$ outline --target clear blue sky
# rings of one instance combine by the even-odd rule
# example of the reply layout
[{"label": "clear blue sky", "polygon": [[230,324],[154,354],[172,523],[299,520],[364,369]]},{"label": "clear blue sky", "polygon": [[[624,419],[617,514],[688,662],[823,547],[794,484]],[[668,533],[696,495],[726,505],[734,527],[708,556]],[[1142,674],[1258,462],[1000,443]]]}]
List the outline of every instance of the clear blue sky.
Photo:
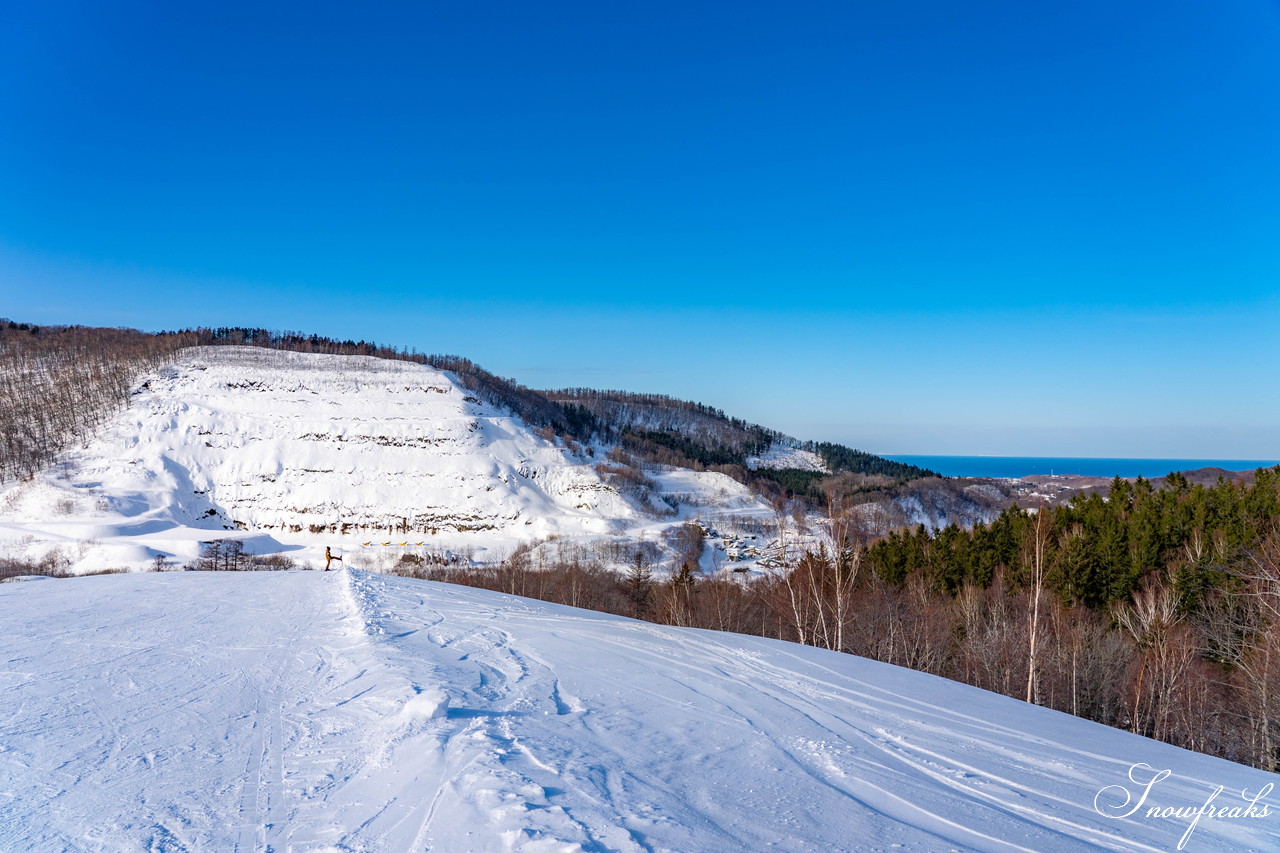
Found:
[{"label": "clear blue sky", "polygon": [[1258,0],[1055,2],[611,3],[195,4],[18,0],[0,11],[0,315],[18,320],[159,328],[237,323],[309,331],[464,355],[535,387],[582,385],[662,392],[699,400],[805,438],[833,439],[881,453],[1276,458],[1280,445],[1280,4]]}]

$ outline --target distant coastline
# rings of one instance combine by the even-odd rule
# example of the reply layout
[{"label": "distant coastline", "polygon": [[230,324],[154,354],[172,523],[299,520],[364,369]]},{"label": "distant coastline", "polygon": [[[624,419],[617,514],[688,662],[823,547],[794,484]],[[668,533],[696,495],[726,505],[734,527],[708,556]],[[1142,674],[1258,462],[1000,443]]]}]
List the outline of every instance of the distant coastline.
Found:
[{"label": "distant coastline", "polygon": [[1010,478],[1050,474],[1110,477],[1115,476],[1157,478],[1172,472],[1217,467],[1232,471],[1248,470],[1280,464],[1278,460],[1150,459],[1134,458],[1011,457],[973,456],[886,455],[885,458],[933,470],[945,476]]}]

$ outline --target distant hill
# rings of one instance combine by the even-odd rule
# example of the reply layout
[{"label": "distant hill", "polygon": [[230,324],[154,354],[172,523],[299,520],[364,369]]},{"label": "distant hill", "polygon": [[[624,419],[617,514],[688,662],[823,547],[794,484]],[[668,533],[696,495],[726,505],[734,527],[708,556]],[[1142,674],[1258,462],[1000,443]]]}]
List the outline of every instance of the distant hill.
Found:
[{"label": "distant hill", "polygon": [[506,409],[533,428],[548,428],[561,437],[581,442],[601,441],[621,446],[644,462],[719,471],[771,497],[819,498],[828,490],[858,493],[938,475],[931,471],[830,442],[802,442],[773,429],[734,418],[712,407],[663,395],[579,388],[539,391],[493,373],[463,356],[419,353],[361,340],[339,340],[313,334],[248,327],[193,328],[149,334],[125,329],[101,329],[73,326],[37,326],[0,319],[0,382],[8,392],[0,401],[0,425],[4,426],[6,446],[0,460],[0,480],[17,475],[29,475],[51,463],[58,451],[74,440],[83,440],[108,414],[126,403],[131,384],[184,346],[239,345],[313,354],[352,355],[413,362],[451,373],[461,387],[488,404]]},{"label": "distant hill", "polygon": [[[620,443],[646,461],[720,471],[746,483],[805,496],[818,496],[824,476],[855,475],[870,479],[856,481],[861,488],[898,484],[920,478],[938,476],[935,472],[829,442],[802,442],[773,429],[734,418],[713,407],[660,394],[580,388],[538,391],[510,378],[500,377],[463,356],[412,352],[363,341],[341,341],[295,332],[275,332],[263,329],[226,327],[194,330],[201,344],[249,344],[296,351],[363,355],[413,361],[455,374],[461,385],[490,404],[504,407],[533,427],[548,427],[563,436],[580,441],[601,440]],[[752,463],[778,449],[798,449],[818,455],[826,471]]]},{"label": "distant hill", "polygon": [[765,492],[783,490],[796,496],[819,497],[825,484],[856,492],[938,475],[934,472],[829,442],[803,442],[775,430],[728,416],[717,408],[664,395],[578,388],[544,391],[578,423],[610,440],[617,441],[649,461],[694,468],[720,470]]},{"label": "distant hill", "polygon": [[[666,541],[681,524],[700,520],[743,534],[776,527],[781,514],[803,527],[805,514],[837,503],[855,512],[867,536],[904,524],[967,525],[993,516],[1001,497],[981,494],[917,468],[833,443],[805,442],[702,404],[661,395],[588,389],[534,390],[458,356],[413,353],[366,342],[248,328],[199,328],[156,333],[0,322],[0,452],[0,541],[13,542],[13,559],[47,569],[83,571],[195,559],[206,540],[237,536],[254,555],[306,551],[341,539],[368,547],[419,547],[423,559],[453,559],[442,551],[504,553],[522,542],[568,537],[644,543],[652,559],[674,560],[677,548]],[[607,560],[616,566],[634,558],[635,544],[627,555],[618,546]]]}]

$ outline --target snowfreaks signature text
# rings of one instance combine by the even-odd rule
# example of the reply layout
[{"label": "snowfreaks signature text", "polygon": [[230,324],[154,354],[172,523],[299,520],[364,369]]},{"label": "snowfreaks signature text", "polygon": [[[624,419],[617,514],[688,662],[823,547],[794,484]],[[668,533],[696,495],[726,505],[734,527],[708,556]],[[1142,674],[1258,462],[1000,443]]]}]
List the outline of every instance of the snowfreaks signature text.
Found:
[{"label": "snowfreaks signature text", "polygon": [[[1226,786],[1219,785],[1211,791],[1202,805],[1176,807],[1170,806],[1147,806],[1144,817],[1162,819],[1184,819],[1190,822],[1177,845],[1177,850],[1183,850],[1202,818],[1215,820],[1248,818],[1259,819],[1268,817],[1271,813],[1269,804],[1262,801],[1273,791],[1274,784],[1268,783],[1255,794],[1243,789],[1240,795],[1244,805],[1232,805],[1229,800],[1224,804],[1215,802]],[[1104,787],[1094,797],[1094,808],[1100,815],[1113,819],[1121,819],[1133,816],[1143,808],[1156,784],[1172,775],[1172,770],[1166,769],[1157,771],[1145,762],[1130,766],[1127,776],[1134,789],[1121,784]]]}]

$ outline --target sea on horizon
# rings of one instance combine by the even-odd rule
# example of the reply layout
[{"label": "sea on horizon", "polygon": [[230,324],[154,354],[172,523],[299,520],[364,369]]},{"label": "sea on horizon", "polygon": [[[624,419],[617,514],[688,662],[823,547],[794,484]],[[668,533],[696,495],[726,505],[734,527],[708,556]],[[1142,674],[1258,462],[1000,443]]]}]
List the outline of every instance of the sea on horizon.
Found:
[{"label": "sea on horizon", "polygon": [[945,476],[968,477],[1014,478],[1035,475],[1065,474],[1086,476],[1159,478],[1175,471],[1184,471],[1216,466],[1230,471],[1252,470],[1280,464],[1278,460],[1221,460],[1187,459],[1029,457],[898,455],[885,455],[889,459],[932,470]]}]

